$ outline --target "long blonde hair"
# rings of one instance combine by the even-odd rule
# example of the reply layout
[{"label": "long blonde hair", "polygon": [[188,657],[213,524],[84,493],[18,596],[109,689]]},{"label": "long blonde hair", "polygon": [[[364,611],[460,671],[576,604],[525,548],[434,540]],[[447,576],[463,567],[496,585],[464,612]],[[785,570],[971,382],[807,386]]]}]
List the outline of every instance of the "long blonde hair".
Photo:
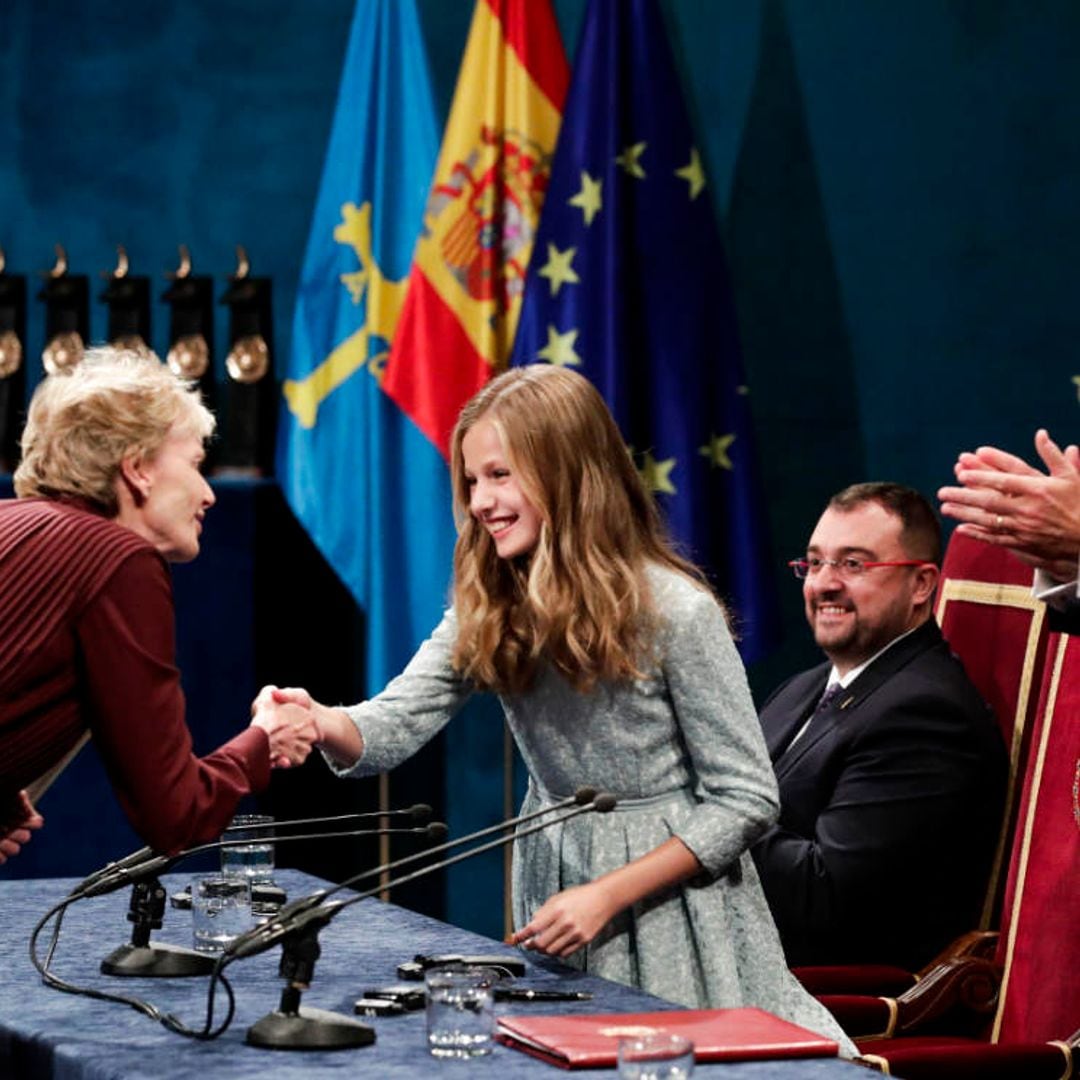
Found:
[{"label": "long blonde hair", "polygon": [[[640,678],[652,652],[658,617],[645,573],[648,563],[659,563],[701,583],[700,572],[671,549],[654,502],[644,486],[603,398],[586,378],[566,369],[543,364],[509,370],[489,383],[464,406],[451,439],[451,466],[458,534],[454,560],[454,604],[459,630],[453,658],[455,668],[485,690],[519,692],[531,686],[541,661],[549,662],[578,690],[589,690],[600,680]],[[489,532],[471,516],[462,450],[463,436],[481,420],[491,422],[499,435],[511,469],[542,522],[536,548],[518,559],[500,559]]]}]

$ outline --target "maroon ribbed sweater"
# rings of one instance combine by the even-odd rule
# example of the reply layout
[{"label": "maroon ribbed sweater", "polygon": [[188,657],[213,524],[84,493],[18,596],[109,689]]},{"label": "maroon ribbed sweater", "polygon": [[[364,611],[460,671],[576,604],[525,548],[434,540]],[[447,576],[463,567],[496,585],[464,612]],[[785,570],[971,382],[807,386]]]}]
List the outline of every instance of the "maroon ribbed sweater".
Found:
[{"label": "maroon ribbed sweater", "polygon": [[136,831],[154,848],[168,852],[215,837],[227,823],[242,795],[265,786],[269,777],[268,743],[261,729],[249,728],[205,759],[195,758],[184,718],[184,701],[175,664],[174,617],[170,578],[165,560],[144,538],[92,511],[88,504],[64,500],[0,500],[0,823],[7,821],[15,794],[61,759],[88,727],[124,810]]}]

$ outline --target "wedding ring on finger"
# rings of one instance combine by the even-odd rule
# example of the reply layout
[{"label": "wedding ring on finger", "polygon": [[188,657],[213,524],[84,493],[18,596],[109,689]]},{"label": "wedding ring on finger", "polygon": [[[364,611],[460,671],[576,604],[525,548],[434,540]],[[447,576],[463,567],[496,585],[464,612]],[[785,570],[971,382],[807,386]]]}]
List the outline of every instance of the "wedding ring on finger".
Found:
[{"label": "wedding ring on finger", "polygon": [[1000,514],[995,514],[995,531],[999,532],[1002,531],[1003,523],[1003,516]]}]

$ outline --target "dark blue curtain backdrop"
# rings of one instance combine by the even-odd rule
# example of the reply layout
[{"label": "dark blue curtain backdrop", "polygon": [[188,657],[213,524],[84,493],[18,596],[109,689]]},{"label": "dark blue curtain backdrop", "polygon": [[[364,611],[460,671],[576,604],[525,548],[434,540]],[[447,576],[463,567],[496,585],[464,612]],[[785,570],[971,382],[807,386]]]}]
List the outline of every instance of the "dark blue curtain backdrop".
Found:
[{"label": "dark blue curtain backdrop", "polygon": [[[826,496],[851,481],[894,478],[931,493],[948,478],[957,451],[989,441],[1030,457],[1030,435],[1042,424],[1063,440],[1077,439],[1080,318],[1075,269],[1080,245],[1080,7],[1072,0],[880,0],[851,4],[788,0],[664,0],[662,6],[728,254],[777,561],[798,554]],[[115,244],[126,245],[134,273],[150,273],[158,296],[181,242],[190,245],[197,271],[222,278],[234,268],[233,245],[246,244],[255,274],[273,277],[277,348],[288,348],[294,291],[331,119],[353,0],[4,0],[0,5],[0,238],[9,272],[33,275],[52,264],[54,243],[67,246],[72,270],[94,276],[115,265]],[[418,0],[440,108],[445,118],[472,9],[471,0]],[[816,656],[803,624],[797,586],[778,571],[785,605],[785,643],[750,673],[758,697]],[[258,678],[289,654],[290,633],[267,602],[258,607],[259,654],[249,665]],[[260,580],[327,572],[298,541],[288,563],[259,530]],[[325,655],[337,657],[359,624],[345,614],[345,632],[321,618],[302,626],[303,636],[326,633]],[[554,0],[568,52],[573,57],[586,0]],[[29,301],[30,383],[40,376],[43,306]],[[167,309],[155,303],[153,345],[165,349]],[[185,661],[185,680],[196,696],[201,672],[196,658]],[[105,310],[93,301],[92,338],[104,337]],[[225,311],[218,308],[218,362],[224,354]],[[450,903],[456,921],[469,905]]]}]

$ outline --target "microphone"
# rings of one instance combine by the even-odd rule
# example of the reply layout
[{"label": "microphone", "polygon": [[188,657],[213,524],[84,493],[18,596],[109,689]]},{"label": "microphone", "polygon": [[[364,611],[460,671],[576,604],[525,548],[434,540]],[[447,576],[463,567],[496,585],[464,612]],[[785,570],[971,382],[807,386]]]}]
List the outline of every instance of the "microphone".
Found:
[{"label": "microphone", "polygon": [[[317,932],[347,907],[378,894],[384,888],[401,885],[588,812],[610,813],[616,806],[615,796],[587,791],[592,796],[586,803],[575,805],[576,797],[557,805],[571,807],[566,812],[513,833],[509,833],[467,851],[427,865],[347,899],[324,902],[332,893],[346,887],[346,883],[285,906],[267,923],[244,933],[226,946],[215,969],[215,978],[232,961],[260,953],[283,941],[283,952],[279,972],[287,980],[278,1009],[261,1018],[246,1033],[248,1044],[275,1049],[306,1049],[364,1045],[372,1039],[371,1029],[353,1019],[320,1010],[301,1009],[301,990],[310,985],[319,951]],[[505,829],[517,821],[551,814],[555,807],[495,825],[494,829]],[[368,873],[383,873],[389,866]]]},{"label": "microphone", "polygon": [[[395,870],[424,858],[429,858],[464,844],[469,843],[572,806],[584,806],[600,800],[615,799],[610,795],[597,795],[596,788],[584,786],[577,789],[574,795],[536,811],[509,819],[448,842],[359,873],[328,889],[324,889],[292,901],[281,908],[273,920],[295,916],[301,912],[318,905],[328,897],[363,880]],[[393,883],[383,883],[379,889],[391,888]]]},{"label": "microphone", "polygon": [[[106,867],[85,879],[69,894],[71,899],[82,899],[106,894],[121,888],[159,875],[187,857],[209,851],[249,845],[251,840],[247,838],[240,840],[221,840],[185,849],[172,856],[156,855],[146,848]],[[442,841],[449,832],[444,822],[431,822],[424,826],[332,831],[306,834],[270,835],[262,838],[275,844],[302,840],[316,840],[343,837],[360,837],[390,835],[422,835],[433,841]],[[144,852],[152,853],[140,862],[135,859]]]},{"label": "microphone", "polygon": [[146,846],[93,872],[83,880],[77,888],[83,888],[104,877],[111,873],[134,866],[157,855],[153,848]]},{"label": "microphone", "polygon": [[407,816],[416,821],[427,821],[434,812],[429,804],[415,804],[407,808],[393,810],[349,813],[339,815],[267,822],[260,825],[236,825],[227,827],[223,833],[242,829],[246,831],[257,831],[270,828],[290,827],[299,825],[322,824],[351,820],[358,820],[399,816]]},{"label": "microphone", "polygon": [[[179,977],[211,974],[215,965],[215,957],[176,946],[150,942],[150,930],[161,927],[165,909],[165,890],[157,879],[159,874],[186,857],[211,850],[233,847],[249,843],[250,839],[220,841],[197,846],[171,856],[155,856],[135,865],[118,867],[110,875],[79,886],[68,897],[69,901],[107,894],[128,884],[134,885],[128,916],[133,925],[131,941],[118,947],[101,962],[100,970],[103,974],[126,977]],[[275,843],[292,841],[364,836],[399,835],[421,835],[430,840],[443,840],[449,831],[443,822],[430,822],[426,826],[336,831],[273,837]]]},{"label": "microphone", "polygon": [[[433,813],[432,806],[425,804],[415,804],[409,808],[400,809],[278,821],[254,826],[229,826],[224,829],[222,835],[242,829],[253,831],[278,827],[291,827],[299,825],[326,824],[344,821],[399,816],[407,816],[419,822],[427,821]],[[152,848],[148,846],[140,849],[95,871],[82,881],[77,888],[85,888],[105,876],[136,865],[150,859],[162,857]],[[192,853],[195,849],[185,849]]]}]

